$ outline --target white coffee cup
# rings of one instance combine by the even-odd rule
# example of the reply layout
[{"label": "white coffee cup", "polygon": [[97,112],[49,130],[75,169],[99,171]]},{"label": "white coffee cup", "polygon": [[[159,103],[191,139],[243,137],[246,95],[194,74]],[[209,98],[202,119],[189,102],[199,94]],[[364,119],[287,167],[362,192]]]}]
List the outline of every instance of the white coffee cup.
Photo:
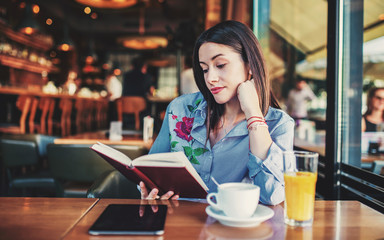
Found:
[{"label": "white coffee cup", "polygon": [[[260,194],[260,188],[255,185],[247,183],[225,183],[218,185],[218,193],[209,193],[207,196],[207,200],[210,205],[215,209],[223,211],[225,215],[230,217],[237,218],[247,218],[251,217],[254,213],[258,205]],[[212,201],[212,197],[216,198],[216,203]]]}]

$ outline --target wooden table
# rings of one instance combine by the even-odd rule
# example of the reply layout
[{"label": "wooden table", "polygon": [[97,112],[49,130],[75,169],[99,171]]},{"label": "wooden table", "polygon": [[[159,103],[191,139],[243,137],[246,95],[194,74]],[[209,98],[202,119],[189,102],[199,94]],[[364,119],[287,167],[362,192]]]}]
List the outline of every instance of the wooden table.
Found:
[{"label": "wooden table", "polygon": [[147,140],[149,141],[144,141],[141,132],[133,131],[123,131],[123,140],[111,140],[107,137],[106,130],[101,131],[91,132],[87,132],[74,135],[55,139],[54,142],[56,144],[94,144],[99,141],[100,142],[109,145],[130,145],[144,147],[149,150],[153,143],[153,139]]},{"label": "wooden table", "polygon": [[65,235],[92,207],[96,203],[98,199],[83,199],[47,198],[16,198],[0,197],[0,239],[37,239],[41,240],[48,239],[59,239]]},{"label": "wooden table", "polygon": [[[384,215],[357,201],[316,201],[315,208],[315,218],[312,228],[295,228],[287,226],[283,220],[283,206],[281,205],[271,207],[275,213],[274,217],[256,227],[250,228],[235,228],[223,226],[205,213],[206,203],[201,203],[185,201],[178,201],[177,208],[173,203],[166,220],[164,236],[158,237],[131,237],[135,239],[243,239],[241,238],[252,239],[378,239],[384,237]],[[88,229],[102,212],[108,204],[125,203],[139,203],[139,200],[101,199],[76,225],[72,230],[68,232],[64,239],[127,239],[127,237],[121,236],[92,236],[87,233]],[[163,202],[158,201],[158,203],[171,204],[166,201]]]},{"label": "wooden table", "polygon": [[376,160],[380,160],[383,161],[384,159],[384,154],[372,154],[362,153],[362,162],[371,163]]},{"label": "wooden table", "polygon": [[148,236],[93,236],[88,234],[88,229],[109,204],[127,204],[148,203],[148,201],[141,200],[119,199],[50,198],[14,198],[0,197],[0,239],[74,239],[78,240],[87,239],[95,240],[100,239],[202,239],[323,239],[381,239],[384,235],[384,215],[357,201],[315,201],[315,216],[313,226],[308,228],[296,228],[285,225],[283,219],[283,205],[271,206],[275,214],[274,217],[262,223],[258,227],[246,228],[233,228],[222,225],[205,213],[206,203],[183,201],[172,202],[164,201],[156,201],[151,204],[166,204],[170,205],[165,226],[165,235],[156,237]]}]

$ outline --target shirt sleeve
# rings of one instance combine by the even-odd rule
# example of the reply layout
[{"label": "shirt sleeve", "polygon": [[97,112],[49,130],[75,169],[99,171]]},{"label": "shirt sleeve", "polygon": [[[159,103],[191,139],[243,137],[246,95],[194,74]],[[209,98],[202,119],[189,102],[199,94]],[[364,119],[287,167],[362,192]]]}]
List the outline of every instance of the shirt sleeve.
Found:
[{"label": "shirt sleeve", "polygon": [[165,116],[163,121],[162,126],[158,135],[156,139],[149,152],[149,154],[157,153],[170,152],[171,147],[170,149],[169,125],[168,114],[167,114],[169,111],[169,105],[168,105]]},{"label": "shirt sleeve", "polygon": [[270,130],[271,137],[273,142],[267,154],[267,158],[263,160],[257,157],[250,152],[249,153],[250,158],[248,163],[249,177],[253,180],[254,184],[260,186],[260,201],[265,204],[274,205],[281,203],[285,199],[283,169],[283,153],[284,151],[293,149],[294,125],[294,121],[290,118],[286,118],[282,122],[273,129]]},{"label": "shirt sleeve", "polygon": [[310,87],[308,85],[307,89],[306,87],[307,99],[311,101],[315,99],[316,97],[316,96]]}]

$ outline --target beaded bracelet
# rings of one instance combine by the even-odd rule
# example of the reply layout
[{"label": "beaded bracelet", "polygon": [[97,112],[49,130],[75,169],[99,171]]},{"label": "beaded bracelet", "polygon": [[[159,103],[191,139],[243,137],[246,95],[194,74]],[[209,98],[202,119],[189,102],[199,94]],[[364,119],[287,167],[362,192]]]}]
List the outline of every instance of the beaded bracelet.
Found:
[{"label": "beaded bracelet", "polygon": [[261,123],[266,124],[266,123],[264,119],[260,120],[255,120],[248,124],[247,127],[248,129],[252,124],[257,123]]},{"label": "beaded bracelet", "polygon": [[247,119],[247,122],[251,119],[255,118],[261,120],[265,121],[264,117],[252,116],[251,117]]}]

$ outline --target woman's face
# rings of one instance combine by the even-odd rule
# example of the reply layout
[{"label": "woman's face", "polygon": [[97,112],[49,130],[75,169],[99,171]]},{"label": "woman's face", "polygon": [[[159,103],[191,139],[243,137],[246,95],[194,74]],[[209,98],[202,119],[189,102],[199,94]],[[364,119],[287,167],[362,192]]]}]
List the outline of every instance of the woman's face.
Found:
[{"label": "woman's face", "polygon": [[206,86],[209,89],[217,103],[223,104],[237,97],[237,87],[248,78],[248,70],[242,59],[240,54],[234,51],[232,48],[225,45],[208,42],[200,46],[199,53],[199,60],[204,76]]},{"label": "woman's face", "polygon": [[380,89],[381,90],[377,90],[374,95],[372,101],[372,105],[373,109],[384,111],[384,90]]}]

